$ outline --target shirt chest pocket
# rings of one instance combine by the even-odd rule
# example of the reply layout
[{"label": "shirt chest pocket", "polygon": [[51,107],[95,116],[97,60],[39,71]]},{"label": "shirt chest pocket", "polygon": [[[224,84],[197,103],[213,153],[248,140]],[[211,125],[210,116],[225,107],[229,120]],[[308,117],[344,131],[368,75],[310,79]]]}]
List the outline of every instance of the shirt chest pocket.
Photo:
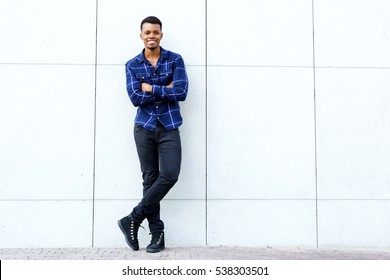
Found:
[{"label": "shirt chest pocket", "polygon": [[159,81],[161,85],[166,86],[170,84],[173,80],[173,74],[172,69],[170,69],[166,71],[161,71],[159,75]]},{"label": "shirt chest pocket", "polygon": [[151,84],[151,77],[149,73],[137,73],[136,76],[137,80],[141,83],[147,83]]}]

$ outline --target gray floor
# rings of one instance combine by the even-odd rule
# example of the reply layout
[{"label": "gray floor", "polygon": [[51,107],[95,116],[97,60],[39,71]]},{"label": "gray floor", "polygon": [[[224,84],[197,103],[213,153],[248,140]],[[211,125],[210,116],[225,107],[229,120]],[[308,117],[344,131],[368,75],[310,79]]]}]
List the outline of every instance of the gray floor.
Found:
[{"label": "gray floor", "polygon": [[178,247],[168,248],[161,252],[153,254],[147,253],[143,247],[138,251],[134,251],[129,248],[26,248],[18,248],[0,249],[0,259],[3,260],[138,260],[142,259],[159,260],[199,260],[203,259],[216,260],[390,260],[390,249],[380,250],[358,250],[340,249],[334,250],[330,249],[324,250],[291,248],[227,247],[216,247],[205,246],[201,247]]}]

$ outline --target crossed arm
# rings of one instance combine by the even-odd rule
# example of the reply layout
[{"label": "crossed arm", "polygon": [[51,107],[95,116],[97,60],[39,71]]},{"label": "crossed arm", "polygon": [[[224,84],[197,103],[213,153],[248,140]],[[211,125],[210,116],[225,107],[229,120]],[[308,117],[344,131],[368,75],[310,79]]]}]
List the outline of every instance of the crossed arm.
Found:
[{"label": "crossed arm", "polygon": [[[153,86],[147,83],[142,83],[142,91],[145,92],[152,94]],[[173,86],[173,82],[170,83],[170,84],[165,87],[169,88],[172,88]]]},{"label": "crossed arm", "polygon": [[140,81],[136,76],[131,67],[126,66],[127,88],[128,93],[131,100],[134,106],[141,106],[153,102],[157,99],[159,100],[174,101],[183,101],[186,99],[188,87],[188,80],[183,60],[180,58],[175,61],[176,63],[173,72],[173,80],[170,84],[166,85],[152,85],[148,83]]}]

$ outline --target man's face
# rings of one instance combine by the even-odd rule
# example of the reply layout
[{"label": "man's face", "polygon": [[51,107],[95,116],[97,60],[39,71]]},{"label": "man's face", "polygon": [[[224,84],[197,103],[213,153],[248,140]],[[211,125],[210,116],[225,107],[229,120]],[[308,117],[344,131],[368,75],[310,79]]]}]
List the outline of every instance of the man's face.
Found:
[{"label": "man's face", "polygon": [[140,36],[144,43],[145,47],[151,50],[153,50],[159,47],[160,42],[163,36],[163,34],[160,29],[160,25],[158,24],[144,23],[142,26],[142,28]]}]

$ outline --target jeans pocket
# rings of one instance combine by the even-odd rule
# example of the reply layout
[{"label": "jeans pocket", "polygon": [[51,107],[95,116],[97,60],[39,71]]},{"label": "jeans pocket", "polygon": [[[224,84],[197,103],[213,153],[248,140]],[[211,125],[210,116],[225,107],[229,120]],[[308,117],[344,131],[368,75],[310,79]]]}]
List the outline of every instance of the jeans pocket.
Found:
[{"label": "jeans pocket", "polygon": [[143,127],[139,125],[135,124],[134,127],[133,131],[134,133],[138,133],[143,130]]}]

